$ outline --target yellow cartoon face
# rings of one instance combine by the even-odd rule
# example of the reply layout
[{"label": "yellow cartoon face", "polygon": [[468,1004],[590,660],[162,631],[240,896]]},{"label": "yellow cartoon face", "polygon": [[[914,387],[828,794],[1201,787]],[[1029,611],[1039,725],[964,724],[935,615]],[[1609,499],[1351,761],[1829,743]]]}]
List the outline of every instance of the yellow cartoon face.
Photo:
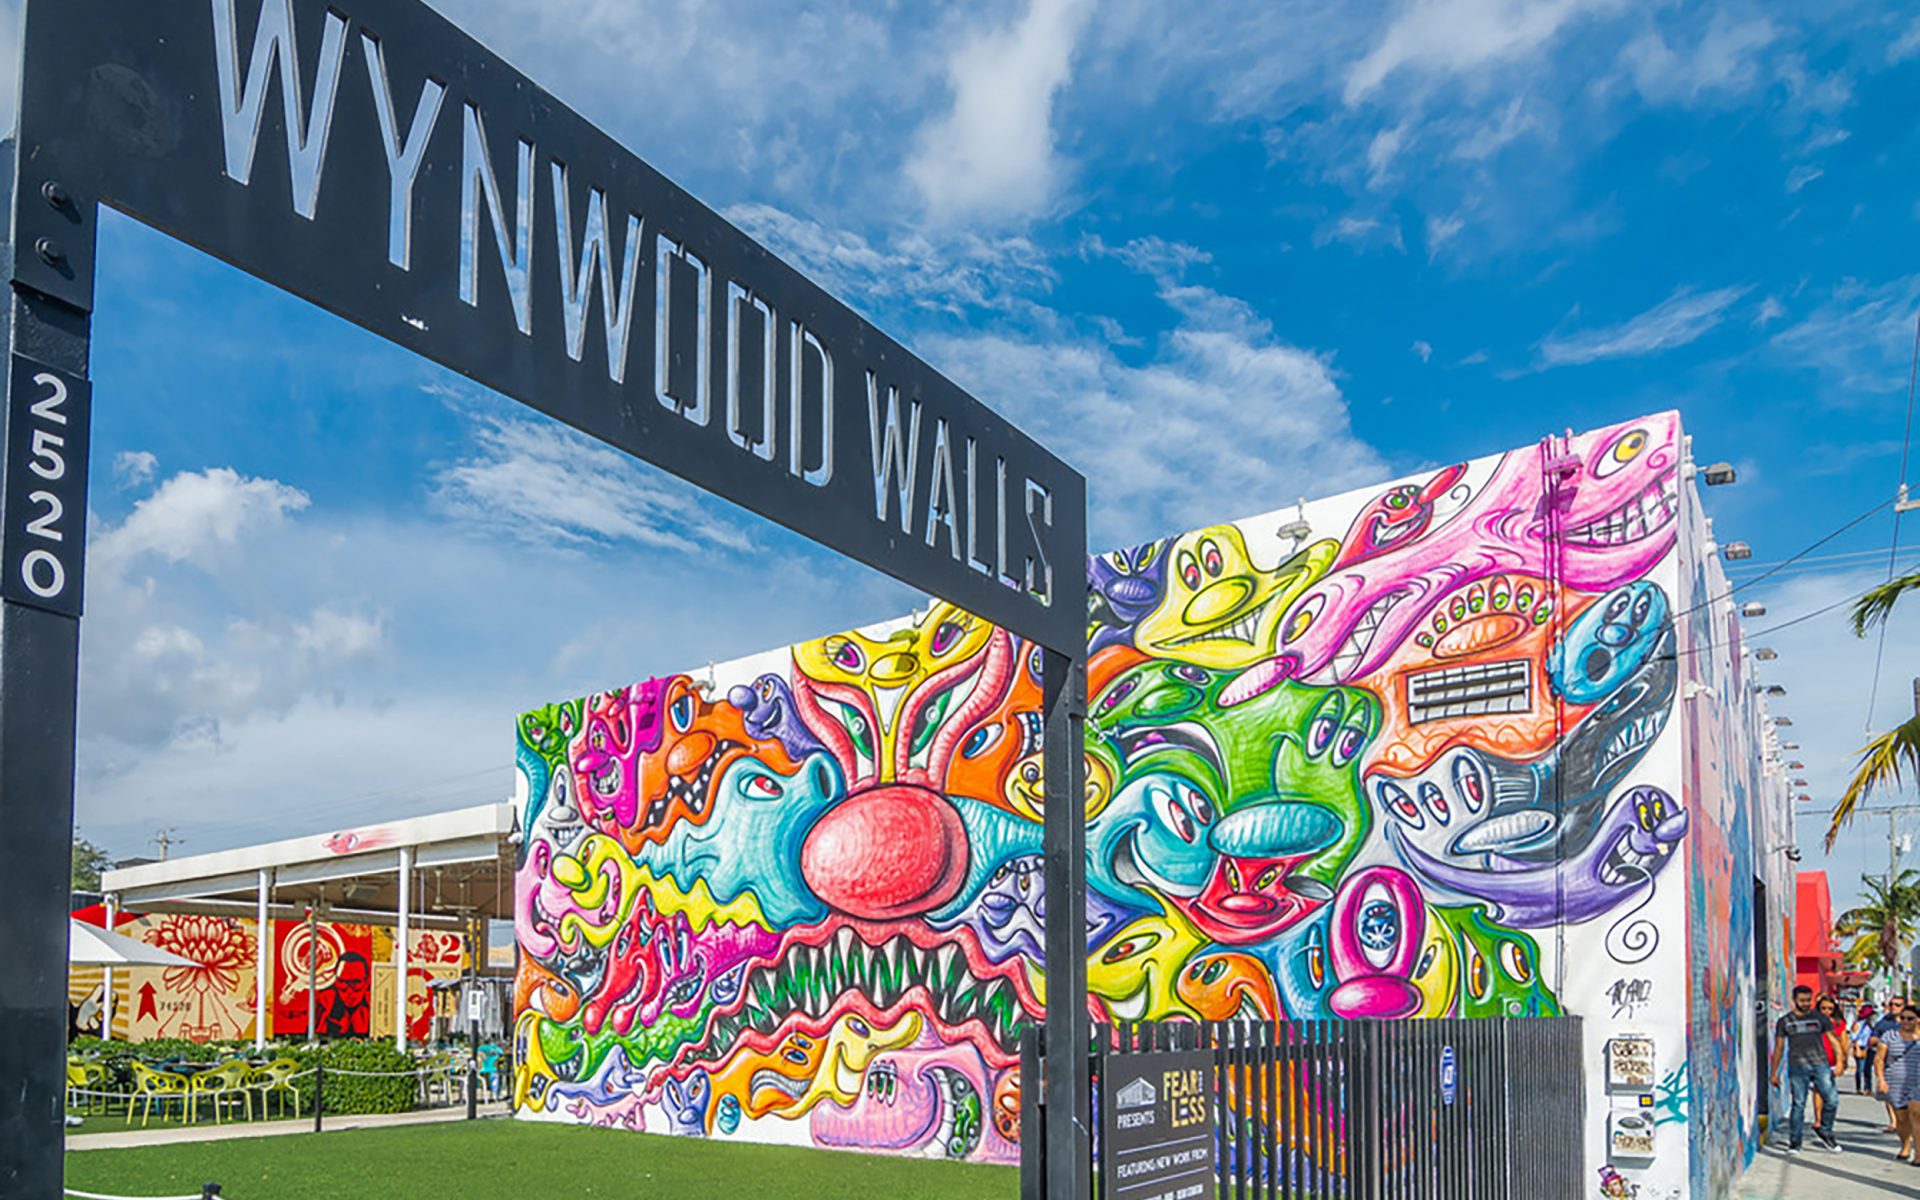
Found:
[{"label": "yellow cartoon face", "polygon": [[[799,644],[794,649],[796,701],[825,740],[855,784],[906,780],[929,766],[937,736],[971,699],[988,656],[984,653],[998,640],[1010,657],[1011,635],[949,603],[939,602],[916,624],[879,641],[854,631]],[[986,699],[986,707],[999,699],[998,691]],[[1004,688],[1005,677],[989,682]]]},{"label": "yellow cartoon face", "polygon": [[1140,917],[1122,928],[1088,959],[1088,991],[1102,1000],[1112,1020],[1156,1020],[1178,1015],[1194,1018],[1199,1016],[1175,991],[1182,966],[1207,943],[1190,922],[1176,910],[1165,906],[1160,914]]},{"label": "yellow cartoon face", "polygon": [[1166,591],[1159,605],[1138,624],[1135,643],[1150,654],[1215,668],[1243,668],[1273,655],[1280,623],[1290,603],[1322,576],[1339,552],[1339,543],[1329,538],[1309,545],[1270,571],[1254,565],[1238,527],[1220,524],[1181,536],[1169,548]]},{"label": "yellow cartoon face", "polygon": [[863,1094],[866,1069],[879,1054],[910,1045],[920,1035],[922,1016],[910,1010],[903,1013],[891,1026],[881,1026],[877,1012],[848,1012],[836,1020],[826,1036],[825,1048],[820,1067],[811,1084],[790,1109],[777,1110],[777,1115],[791,1119],[798,1118],[823,1100],[828,1100],[845,1109]]},{"label": "yellow cartoon face", "polygon": [[1458,997],[1460,956],[1458,947],[1446,922],[1429,908],[1424,942],[1410,978],[1421,994],[1420,1006],[1412,1015],[1416,1017],[1445,1017],[1453,1014]]}]

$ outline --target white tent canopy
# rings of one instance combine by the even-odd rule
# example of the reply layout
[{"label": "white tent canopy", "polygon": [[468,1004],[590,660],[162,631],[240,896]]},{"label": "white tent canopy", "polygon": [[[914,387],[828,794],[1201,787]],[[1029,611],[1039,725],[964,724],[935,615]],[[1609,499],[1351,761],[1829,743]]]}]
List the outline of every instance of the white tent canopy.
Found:
[{"label": "white tent canopy", "polygon": [[198,966],[193,961],[161,948],[70,918],[69,965],[104,966]]}]

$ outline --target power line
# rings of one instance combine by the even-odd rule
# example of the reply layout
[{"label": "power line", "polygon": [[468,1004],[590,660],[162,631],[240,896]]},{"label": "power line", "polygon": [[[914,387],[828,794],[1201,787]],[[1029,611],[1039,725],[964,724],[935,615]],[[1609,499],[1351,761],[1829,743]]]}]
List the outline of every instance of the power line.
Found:
[{"label": "power line", "polygon": [[1734,583],[1723,592],[1709,596],[1688,608],[1673,614],[1676,621],[1769,578],[1805,557],[1809,552],[1832,541],[1875,515],[1896,501],[1886,500],[1876,504],[1863,513],[1812,543],[1799,552],[1759,575]]}]

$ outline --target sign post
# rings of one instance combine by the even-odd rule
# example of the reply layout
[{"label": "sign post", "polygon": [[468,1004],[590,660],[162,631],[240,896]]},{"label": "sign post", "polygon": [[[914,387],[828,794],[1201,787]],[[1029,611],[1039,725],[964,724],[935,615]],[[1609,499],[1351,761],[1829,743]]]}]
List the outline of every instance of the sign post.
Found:
[{"label": "sign post", "polygon": [[[1051,994],[1075,998],[1084,991],[1083,762],[1079,727],[1085,710],[1085,481],[1081,475],[418,0],[27,0],[15,142],[5,155],[9,370],[0,541],[0,846],[0,952],[20,968],[0,996],[0,1192],[60,1194],[67,868],[72,822],[76,672],[83,575],[88,358],[99,211],[105,204],[550,416],[1044,647],[1047,935]],[[1069,1001],[1048,1007],[1049,1197],[1087,1195],[1087,1011]]]},{"label": "sign post", "polygon": [[1191,1200],[1211,1194],[1215,1187],[1216,1139],[1212,1089],[1213,1052],[1191,1050],[1119,1054],[1104,1058],[1102,1090],[1102,1196],[1136,1200]]}]

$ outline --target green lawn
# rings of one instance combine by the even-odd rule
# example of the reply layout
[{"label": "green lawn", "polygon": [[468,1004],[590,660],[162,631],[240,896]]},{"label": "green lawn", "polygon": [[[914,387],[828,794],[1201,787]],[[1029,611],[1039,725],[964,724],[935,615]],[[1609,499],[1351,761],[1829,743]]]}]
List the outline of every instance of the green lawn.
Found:
[{"label": "green lawn", "polygon": [[677,1200],[751,1200],[762,1196],[830,1200],[859,1195],[891,1200],[1010,1200],[1019,1192],[1016,1168],[927,1161],[502,1120],[489,1120],[71,1153],[66,1156],[67,1185],[85,1191],[132,1196],[180,1195],[197,1191],[202,1183],[216,1180],[229,1200],[413,1200],[435,1197],[463,1200],[522,1200],[526,1197],[670,1196]]}]

